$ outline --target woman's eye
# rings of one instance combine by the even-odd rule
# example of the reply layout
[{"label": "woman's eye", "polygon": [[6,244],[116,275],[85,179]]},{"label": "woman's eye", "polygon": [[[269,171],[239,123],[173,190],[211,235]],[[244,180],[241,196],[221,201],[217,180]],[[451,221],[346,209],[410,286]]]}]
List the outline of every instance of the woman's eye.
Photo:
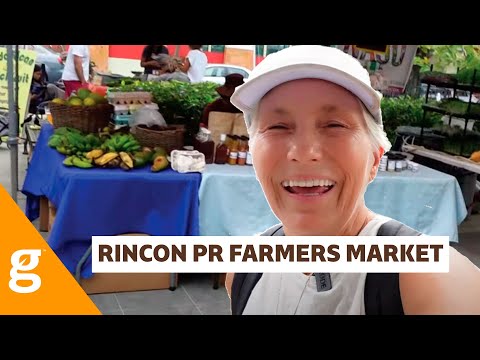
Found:
[{"label": "woman's eye", "polygon": [[287,129],[287,126],[283,124],[276,124],[271,126],[267,129]]},{"label": "woman's eye", "polygon": [[346,127],[342,124],[340,123],[331,123],[327,124],[327,127],[331,128],[335,128],[340,127],[338,128]]}]

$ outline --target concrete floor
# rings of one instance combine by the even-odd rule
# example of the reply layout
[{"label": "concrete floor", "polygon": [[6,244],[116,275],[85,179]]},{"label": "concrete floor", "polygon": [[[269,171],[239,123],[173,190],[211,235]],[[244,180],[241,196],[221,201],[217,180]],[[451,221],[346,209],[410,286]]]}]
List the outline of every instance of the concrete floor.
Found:
[{"label": "concrete floor", "polygon": [[[213,283],[211,274],[179,274],[179,286],[175,291],[165,290],[130,292],[111,294],[102,294],[90,296],[103,314],[119,315],[142,314],[195,315],[230,315],[229,300],[224,287],[213,289]],[[480,214],[471,216],[459,226],[459,244],[451,244],[480,268]],[[0,144],[0,183],[10,194],[11,188],[10,152],[5,144]],[[19,148],[19,175],[18,186],[20,190],[25,178],[27,166],[27,156],[22,154],[23,150],[23,144]],[[27,198],[19,191],[17,194],[19,207],[24,211]],[[48,241],[48,232],[41,232],[44,239]],[[38,227],[38,219],[33,224]]]}]

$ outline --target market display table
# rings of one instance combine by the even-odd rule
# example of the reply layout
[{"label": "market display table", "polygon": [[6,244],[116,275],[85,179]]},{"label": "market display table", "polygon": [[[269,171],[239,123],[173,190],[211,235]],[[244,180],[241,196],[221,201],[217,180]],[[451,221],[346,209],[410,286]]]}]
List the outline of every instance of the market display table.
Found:
[{"label": "market display table", "polygon": [[[448,235],[453,242],[458,242],[458,225],[466,218],[467,213],[461,190],[455,177],[443,173],[420,165],[418,173],[407,170],[400,172],[379,172],[377,177],[369,186],[365,195],[366,204],[373,211],[400,221],[428,235]],[[269,207],[252,167],[248,166],[216,165],[211,163],[203,173],[199,192],[200,200],[200,235],[251,235],[259,233],[278,222]]]},{"label": "market display table", "polygon": [[[76,273],[76,267],[91,245],[91,237],[95,235],[108,236],[129,233],[141,233],[156,236],[192,236],[199,235],[199,206],[198,193],[201,177],[199,173],[181,174],[169,169],[156,173],[151,172],[149,167],[127,171],[120,169],[83,169],[63,166],[64,156],[48,146],[48,140],[54,129],[51,125],[43,125],[27,173],[22,191],[27,197],[26,216],[32,221],[39,216],[40,197],[46,196],[57,210],[55,221],[48,240],[50,246],[71,273]],[[89,257],[81,269],[81,277],[91,278],[91,261]]]},{"label": "market display table", "polygon": [[411,145],[407,144],[403,146],[403,151],[416,155],[418,155],[432,159],[454,166],[458,168],[462,168],[471,172],[478,174],[480,174],[480,164],[461,156],[452,155],[439,151],[428,149],[424,147],[416,145]]}]

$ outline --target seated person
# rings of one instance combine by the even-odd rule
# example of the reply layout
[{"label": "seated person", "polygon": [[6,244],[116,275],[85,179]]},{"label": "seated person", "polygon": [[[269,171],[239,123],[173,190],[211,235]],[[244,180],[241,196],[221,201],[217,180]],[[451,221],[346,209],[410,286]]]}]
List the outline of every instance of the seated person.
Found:
[{"label": "seated person", "polygon": [[144,49],[142,53],[141,60],[141,65],[144,69],[144,74],[152,74],[157,73],[155,72],[161,68],[157,60],[160,55],[169,55],[168,48],[164,45],[147,45]]},{"label": "seated person", "polygon": [[156,81],[168,81],[173,80],[185,82],[190,82],[188,75],[180,70],[181,62],[177,59],[167,56],[168,57],[163,57],[158,60],[160,67],[158,71],[159,75],[152,76],[151,80]]},{"label": "seated person", "polygon": [[220,98],[207,105],[204,109],[202,115],[201,122],[208,128],[208,120],[210,112],[214,111],[218,112],[237,113],[241,113],[241,110],[237,109],[230,101],[230,98],[234,92],[236,87],[242,85],[244,81],[243,75],[235,73],[234,74],[230,74],[225,77],[225,84],[215,89],[220,96]]},{"label": "seated person", "polygon": [[41,66],[35,64],[34,69],[30,92],[31,93],[30,104],[30,110],[28,111],[35,113],[37,108],[40,104],[44,102],[49,101],[55,98],[65,98],[65,91],[53,84],[49,83],[45,81],[43,72]]}]

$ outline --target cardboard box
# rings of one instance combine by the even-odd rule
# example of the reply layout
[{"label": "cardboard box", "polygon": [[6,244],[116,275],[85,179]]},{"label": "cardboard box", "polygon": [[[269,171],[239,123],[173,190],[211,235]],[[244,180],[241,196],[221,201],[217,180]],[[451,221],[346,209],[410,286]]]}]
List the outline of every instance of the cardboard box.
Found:
[{"label": "cardboard box", "polygon": [[211,111],[209,115],[208,128],[211,132],[212,139],[217,145],[219,142],[221,133],[226,134],[237,135],[241,136],[243,135],[249,137],[245,122],[244,117],[242,113],[228,113]]},{"label": "cardboard box", "polygon": [[[93,294],[152,290],[171,289],[171,273],[103,273],[101,274],[94,274],[90,279],[80,279],[80,285],[88,295]],[[51,231],[56,215],[56,210],[53,204],[43,197],[41,203],[41,218],[40,222],[44,229],[40,231]],[[121,234],[117,236],[148,236],[148,234],[136,233],[131,233],[127,234]],[[178,274],[175,274],[175,279],[173,289],[177,287],[178,283]]]},{"label": "cardboard box", "polygon": [[[124,292],[169,289],[170,287],[170,273],[103,273],[99,273],[88,279],[81,279],[80,284],[81,286],[88,295],[92,294]],[[178,275],[176,275],[175,286],[176,288],[178,281]]]},{"label": "cardboard box", "polygon": [[[109,293],[138,291],[171,289],[171,283],[170,279],[172,274],[168,273],[98,273],[87,279],[80,279],[80,285],[88,295],[94,294]],[[117,236],[148,236],[148,234],[136,233],[131,233],[127,234],[121,234]],[[175,274],[175,280],[173,285],[173,289],[177,287],[178,283],[178,274]]]}]

